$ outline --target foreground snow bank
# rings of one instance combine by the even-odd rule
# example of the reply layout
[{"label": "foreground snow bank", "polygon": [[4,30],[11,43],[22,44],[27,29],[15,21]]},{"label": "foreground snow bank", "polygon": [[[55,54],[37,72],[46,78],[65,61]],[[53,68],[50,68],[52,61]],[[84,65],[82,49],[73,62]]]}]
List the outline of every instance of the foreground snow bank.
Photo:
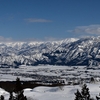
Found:
[{"label": "foreground snow bank", "polygon": [[[71,86],[57,87],[46,87],[40,86],[33,89],[30,89],[28,88],[24,90],[24,95],[27,96],[28,99],[31,100],[74,100],[75,96],[74,94],[77,90],[78,88],[81,92],[81,86],[79,85],[74,85],[76,86]],[[91,97],[92,97],[96,98],[94,97],[99,94],[100,90],[99,88],[100,84],[100,83],[95,83],[97,84],[87,84],[87,88],[88,87],[90,91]],[[2,89],[0,89],[0,95],[4,95],[5,99],[6,100],[8,100],[9,96],[9,93],[5,91]]]},{"label": "foreground snow bank", "polygon": [[[44,86],[37,87],[33,89],[25,89],[25,92],[24,92],[27,97],[32,98],[36,100],[74,100],[75,96],[74,94],[77,90],[78,88],[81,92],[81,86],[77,85],[73,86],[69,86],[59,87],[42,87]],[[94,97],[99,94],[100,91],[99,86],[100,84],[87,84],[87,86],[90,90],[91,97],[92,97],[96,98]]]},{"label": "foreground snow bank", "polygon": [[5,100],[8,100],[9,96],[9,93],[4,90],[5,89],[0,88],[0,95],[3,95],[5,98]]}]

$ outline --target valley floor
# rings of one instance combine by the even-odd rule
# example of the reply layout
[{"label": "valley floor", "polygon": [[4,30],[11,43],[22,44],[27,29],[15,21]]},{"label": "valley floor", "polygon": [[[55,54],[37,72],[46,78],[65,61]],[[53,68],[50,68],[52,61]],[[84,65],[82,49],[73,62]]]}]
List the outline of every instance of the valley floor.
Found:
[{"label": "valley floor", "polygon": [[[44,84],[51,84],[52,81],[53,83],[60,80],[64,80],[65,84],[65,86],[48,87],[44,86],[40,86],[36,87],[33,89],[28,88],[24,89],[24,94],[27,96],[28,100],[74,100],[75,96],[75,94],[74,94],[77,90],[77,89],[81,90],[82,86],[82,85],[79,84],[87,83],[87,87],[89,87],[90,91],[91,97],[95,98],[96,95],[99,95],[100,89],[100,66],[96,67],[77,66],[51,66],[47,65],[43,66],[44,65],[40,66],[18,66],[20,67],[16,69],[14,68],[0,68],[0,81],[15,81],[16,79],[16,77],[18,77],[22,80],[24,81],[28,81],[37,80]],[[5,99],[8,100],[9,96],[9,93],[2,89],[0,89],[0,95],[4,95]],[[95,83],[90,83],[91,76],[93,78],[94,78]],[[74,84],[75,83],[77,84]]]}]

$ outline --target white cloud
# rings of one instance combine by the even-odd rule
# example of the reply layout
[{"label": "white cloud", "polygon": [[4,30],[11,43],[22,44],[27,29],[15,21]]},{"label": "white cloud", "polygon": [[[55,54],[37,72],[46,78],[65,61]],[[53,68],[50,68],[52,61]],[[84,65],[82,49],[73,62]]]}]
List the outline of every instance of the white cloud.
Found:
[{"label": "white cloud", "polygon": [[6,42],[13,41],[12,38],[6,38],[2,36],[0,36],[0,42]]},{"label": "white cloud", "polygon": [[62,40],[64,38],[59,38],[49,37],[45,37],[41,39],[35,38],[28,38],[20,41],[28,41],[26,42],[35,41],[41,42],[46,41],[55,41]]},{"label": "white cloud", "polygon": [[50,37],[46,37],[45,36],[44,41],[56,41],[64,39],[62,38],[58,38]]},{"label": "white cloud", "polygon": [[49,41],[53,41],[62,40],[62,38],[58,38],[48,37],[44,37],[44,39],[31,38],[24,38],[20,40],[15,40],[11,38],[6,38],[2,36],[0,36],[0,42],[38,42]]},{"label": "white cloud", "polygon": [[79,26],[72,30],[68,30],[67,32],[80,33],[85,33],[92,34],[96,34],[97,35],[98,34],[99,36],[100,32],[100,25],[91,25],[87,26]]},{"label": "white cloud", "polygon": [[53,22],[51,20],[43,19],[31,18],[27,18],[29,19],[23,19],[26,20],[28,22],[33,23],[37,22],[42,23]]}]

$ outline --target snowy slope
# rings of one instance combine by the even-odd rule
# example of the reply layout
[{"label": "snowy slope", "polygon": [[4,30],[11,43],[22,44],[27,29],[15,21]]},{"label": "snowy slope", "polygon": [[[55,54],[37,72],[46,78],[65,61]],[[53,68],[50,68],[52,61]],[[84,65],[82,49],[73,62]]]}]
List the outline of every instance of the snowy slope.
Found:
[{"label": "snowy slope", "polygon": [[[74,94],[77,90],[78,88],[81,92],[81,86],[77,85],[73,86],[65,86],[61,88],[63,89],[61,89],[58,87],[42,87],[44,86],[37,87],[33,89],[29,89],[29,88],[24,90],[24,95],[27,96],[28,99],[31,100],[73,100],[75,99],[75,95]],[[97,84],[87,84],[87,88],[88,87],[90,91],[91,97],[96,98],[94,97],[98,95],[100,91],[99,87],[99,83],[95,83]],[[4,95],[5,99],[6,100],[8,100],[9,96],[9,93],[5,91],[2,89],[0,89],[0,95]]]},{"label": "snowy slope", "polygon": [[[62,89],[62,90],[58,87],[38,87],[32,90],[27,90],[26,88],[25,93],[25,95],[28,97],[38,100],[74,100],[75,99],[75,95],[74,94],[77,90],[78,88],[80,92],[82,87],[78,85],[74,85],[76,86],[64,86]],[[100,89],[99,88],[99,84],[87,84],[87,86],[90,90],[91,97],[94,98],[95,98],[95,96],[99,95]]]}]

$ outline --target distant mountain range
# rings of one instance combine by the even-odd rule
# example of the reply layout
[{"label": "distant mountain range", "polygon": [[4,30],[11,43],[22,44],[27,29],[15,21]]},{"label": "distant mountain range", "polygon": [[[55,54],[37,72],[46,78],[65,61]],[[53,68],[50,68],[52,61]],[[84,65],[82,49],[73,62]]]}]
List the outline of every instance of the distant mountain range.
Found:
[{"label": "distant mountain range", "polygon": [[41,42],[1,42],[0,45],[0,66],[3,67],[16,67],[20,65],[38,65],[42,64],[57,65],[66,65],[70,66],[83,65],[89,66],[91,65],[98,66],[100,63],[100,37],[88,37],[86,38],[82,38],[78,39],[72,38],[59,41]]}]

